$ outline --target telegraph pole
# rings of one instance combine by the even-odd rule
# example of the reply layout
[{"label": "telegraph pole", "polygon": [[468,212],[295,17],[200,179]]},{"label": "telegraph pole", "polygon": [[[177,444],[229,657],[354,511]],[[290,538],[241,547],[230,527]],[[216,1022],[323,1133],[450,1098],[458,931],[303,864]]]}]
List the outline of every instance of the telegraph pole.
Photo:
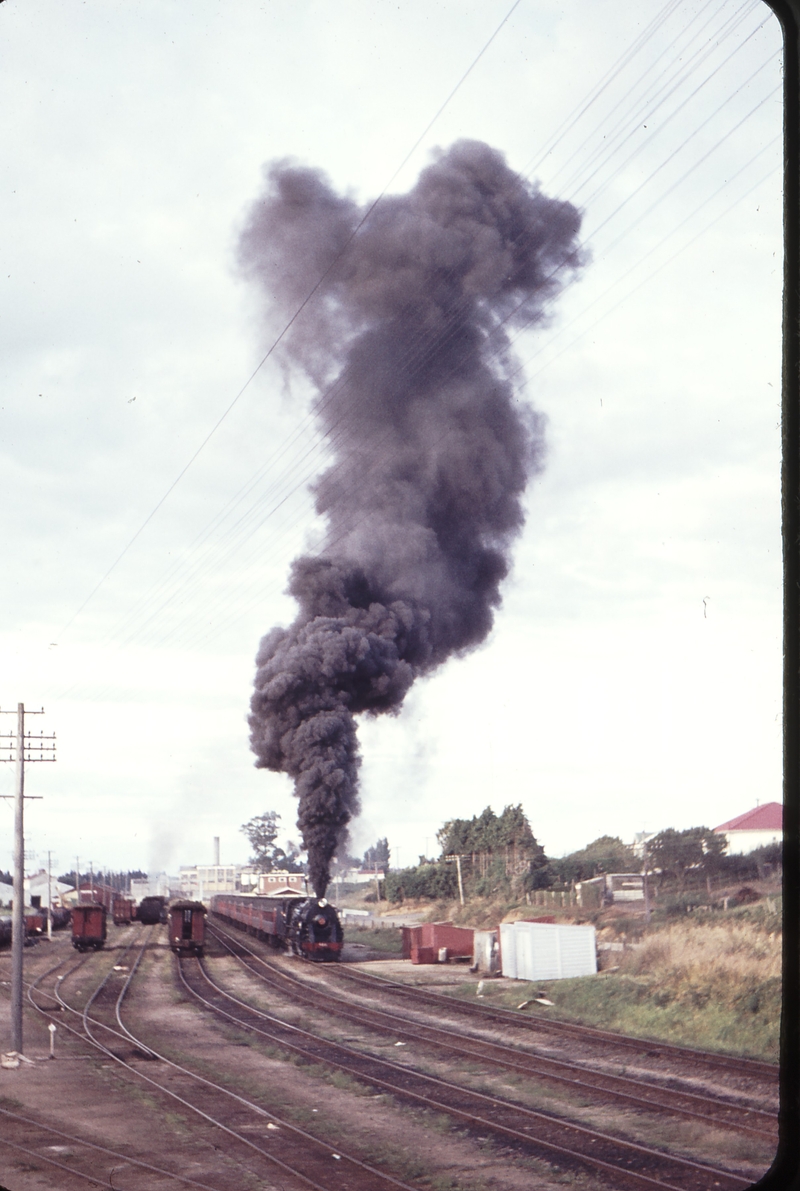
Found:
[{"label": "telegraph pole", "polygon": [[[16,762],[16,779],[14,799],[14,864],[13,887],[11,1007],[11,1049],[19,1053],[23,1051],[22,1014],[24,923],[24,799],[29,796],[24,795],[25,761],[55,761],[55,735],[46,736],[42,733],[37,736],[25,731],[25,715],[44,714],[44,710],[26,712],[23,702],[17,705],[17,732],[0,733],[0,747],[9,754],[0,757],[3,762]],[[9,710],[0,709],[0,714],[14,714]]]},{"label": "telegraph pole", "polygon": [[456,862],[460,904],[463,906],[465,903],[461,864],[462,854],[453,854],[445,857],[446,862]]}]

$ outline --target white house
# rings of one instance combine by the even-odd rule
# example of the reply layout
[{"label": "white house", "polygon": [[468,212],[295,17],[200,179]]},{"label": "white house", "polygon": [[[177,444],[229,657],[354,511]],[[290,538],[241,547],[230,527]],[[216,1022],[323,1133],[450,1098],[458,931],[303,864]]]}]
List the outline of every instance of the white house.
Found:
[{"label": "white house", "polygon": [[727,850],[729,855],[736,855],[748,853],[759,847],[782,841],[782,805],[777,802],[768,802],[713,828],[714,833],[725,836],[728,846]]}]

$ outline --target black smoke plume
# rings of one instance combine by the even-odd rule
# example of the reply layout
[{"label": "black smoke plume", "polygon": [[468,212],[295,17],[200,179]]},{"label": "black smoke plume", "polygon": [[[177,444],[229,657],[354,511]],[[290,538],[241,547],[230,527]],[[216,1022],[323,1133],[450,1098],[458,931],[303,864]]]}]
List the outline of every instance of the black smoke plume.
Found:
[{"label": "black smoke plume", "polygon": [[268,319],[287,321],[322,276],[323,282],[282,341],[286,359],[307,372],[321,391],[316,412],[335,459],[314,484],[317,510],[328,518],[328,536],[318,555],[293,562],[289,589],[300,609],[290,628],[275,628],[261,640],[249,723],[257,765],[292,776],[299,799],[298,825],[308,850],[311,880],[318,897],[326,892],[331,858],[359,804],[356,715],[398,712],[414,678],[479,645],[489,634],[509,567],[511,543],[523,525],[522,494],[541,457],[541,423],[513,397],[508,330],[542,320],[546,304],[581,262],[576,242],[581,216],[571,204],[552,200],[510,170],[501,154],[481,142],[462,141],[437,155],[408,194],[383,198],[369,214],[350,198],[336,194],[323,173],[285,161],[267,166],[265,192],[252,208],[240,241],[240,266],[263,288]]}]

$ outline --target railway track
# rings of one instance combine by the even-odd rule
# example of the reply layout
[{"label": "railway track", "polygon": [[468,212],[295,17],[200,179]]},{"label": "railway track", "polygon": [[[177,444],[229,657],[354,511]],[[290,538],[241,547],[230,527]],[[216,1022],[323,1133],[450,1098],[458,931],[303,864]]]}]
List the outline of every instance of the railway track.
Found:
[{"label": "railway track", "polygon": [[495,1096],[488,1095],[386,1059],[375,1056],[284,1021],[250,1005],[224,990],[209,976],[205,962],[188,959],[179,963],[179,975],[186,990],[201,1004],[223,1018],[310,1063],[323,1063],[415,1105],[444,1113],[484,1136],[488,1133],[529,1153],[564,1167],[589,1169],[610,1179],[615,1186],[686,1191],[735,1191],[751,1186],[752,1179],[737,1172],[679,1157],[583,1126],[556,1116]]},{"label": "railway track", "polygon": [[[477,1037],[470,1038],[461,1032],[425,1023],[358,1003],[325,989],[325,1006],[338,1017],[411,1041],[434,1047],[445,1054],[516,1072],[537,1080],[544,1080],[603,1102],[611,1100],[638,1111],[662,1113],[737,1131],[777,1145],[777,1120],[774,1114],[714,1097],[612,1074]],[[234,936],[214,928],[208,932],[225,946],[258,979],[304,1003],[319,1007],[320,991],[319,982],[314,987],[260,956]]]},{"label": "railway track", "polygon": [[405,1002],[431,1005],[440,1010],[478,1020],[602,1044],[651,1058],[658,1057],[678,1062],[749,1075],[778,1085],[779,1065],[752,1058],[734,1056],[606,1031],[576,1023],[540,1017],[528,1018],[516,1010],[459,1000],[445,994],[428,991],[385,977],[352,970],[346,965],[336,965],[335,977],[375,992],[380,991]]},{"label": "railway track", "polygon": [[[238,1165],[262,1180],[264,1188],[309,1188],[316,1191],[416,1191],[412,1186],[332,1145],[157,1051],[150,1042],[137,1036],[122,1020],[121,1011],[147,945],[146,939],[124,981],[115,978],[115,968],[107,971],[82,1008],[65,999],[63,983],[90,958],[86,956],[55,981],[51,993],[39,987],[62,963],[42,975],[27,991],[31,1005],[52,1020],[54,1007],[37,1004],[37,996],[50,996],[63,1014],[69,1014],[76,1024],[68,1026],[61,1016],[59,1025],[118,1064],[128,1075],[192,1114],[221,1134]],[[209,1184],[187,1178],[175,1172],[158,1171],[184,1185],[209,1188]],[[246,1134],[253,1129],[254,1119],[264,1130],[258,1142]],[[133,1064],[136,1058],[148,1064],[146,1072]],[[231,1188],[240,1184],[228,1177],[226,1181]],[[222,1191],[218,1181],[211,1191]]]},{"label": "railway track", "polygon": [[[107,1188],[115,1188],[114,1179],[124,1179],[126,1191],[159,1191],[177,1186],[205,1191],[220,1191],[219,1187],[136,1158],[129,1153],[99,1144],[76,1132],[54,1127],[35,1117],[0,1106],[0,1118],[5,1123],[0,1138],[0,1146],[37,1166],[40,1162],[59,1173],[59,1187],[66,1191],[85,1188],[87,1184]],[[68,967],[69,953],[27,985],[28,1001],[39,1013],[53,1020],[57,1012],[58,1030],[80,1041],[80,1032],[63,1021],[60,1007],[53,993],[45,992],[40,986],[61,969],[66,968],[55,980],[59,983],[77,973],[98,956],[93,953],[86,954]],[[141,933],[114,957],[119,963],[139,941]],[[46,1007],[37,1003],[36,994],[51,998],[52,1004]],[[109,954],[107,949],[101,954],[107,959]]]}]

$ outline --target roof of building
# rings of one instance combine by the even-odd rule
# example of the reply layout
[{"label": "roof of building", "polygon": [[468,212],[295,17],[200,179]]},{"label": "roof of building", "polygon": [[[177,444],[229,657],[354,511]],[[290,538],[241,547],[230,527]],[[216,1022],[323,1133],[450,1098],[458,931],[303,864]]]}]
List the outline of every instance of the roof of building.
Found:
[{"label": "roof of building", "polygon": [[761,830],[782,831],[782,805],[777,802],[770,802],[759,806],[714,828],[714,832],[733,831],[754,831]]}]

